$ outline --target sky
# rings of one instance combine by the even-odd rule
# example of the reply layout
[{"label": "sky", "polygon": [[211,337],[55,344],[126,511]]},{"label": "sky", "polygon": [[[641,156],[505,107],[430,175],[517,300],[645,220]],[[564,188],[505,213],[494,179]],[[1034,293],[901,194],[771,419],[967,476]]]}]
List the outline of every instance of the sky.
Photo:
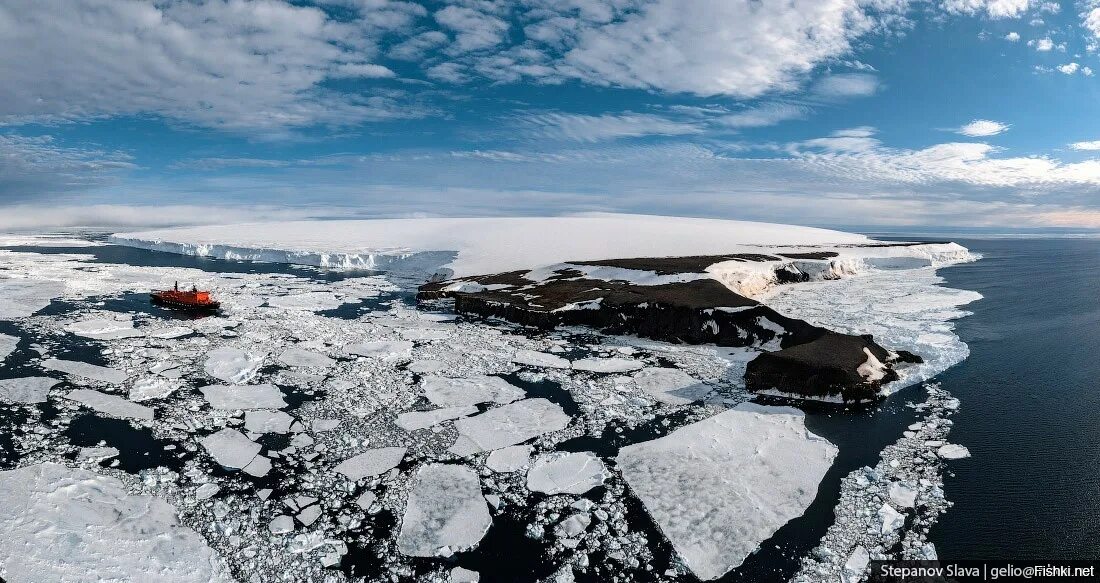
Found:
[{"label": "sky", "polygon": [[0,229],[155,226],[305,218],[530,215],[619,212],[729,218],[868,229],[938,228],[1011,230],[1100,229],[1100,0],[447,0],[416,2],[381,0],[0,0]]}]

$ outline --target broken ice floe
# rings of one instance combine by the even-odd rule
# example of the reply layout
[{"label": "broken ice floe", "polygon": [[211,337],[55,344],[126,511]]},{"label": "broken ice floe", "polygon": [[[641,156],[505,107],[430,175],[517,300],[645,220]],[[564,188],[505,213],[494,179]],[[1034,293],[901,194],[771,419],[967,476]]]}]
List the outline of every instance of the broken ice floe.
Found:
[{"label": "broken ice floe", "polygon": [[448,464],[430,464],[422,467],[413,479],[398,539],[398,548],[405,555],[424,557],[437,556],[445,557],[474,547],[487,532],[492,522],[477,474],[468,467]]},{"label": "broken ice floe", "polygon": [[356,481],[366,477],[380,475],[399,465],[408,449],[404,447],[384,447],[382,448],[372,449],[352,457],[335,466],[334,470],[346,476],[352,481]]},{"label": "broken ice floe", "polygon": [[261,384],[259,385],[210,385],[202,387],[200,391],[213,408],[226,410],[249,409],[279,409],[287,406],[282,392],[272,384]]},{"label": "broken ice floe", "polygon": [[162,500],[149,496],[132,496],[118,479],[52,463],[44,463],[0,473],[0,564],[7,579],[13,581],[84,581],[92,575],[98,580],[135,581],[155,581],[169,583],[209,583],[234,581],[228,570],[199,534],[178,522],[175,508]]},{"label": "broken ice floe", "polygon": [[132,386],[129,392],[129,399],[137,402],[168,397],[180,387],[177,383],[169,379],[158,377],[151,377],[138,380]]},{"label": "broken ice floe", "polygon": [[56,379],[45,377],[21,377],[23,378],[0,379],[0,401],[24,404],[42,403],[46,402],[49,390],[61,382]]},{"label": "broken ice floe", "polygon": [[803,412],[792,408],[745,404],[681,428],[664,437],[622,448],[617,459],[622,474],[688,567],[702,580],[716,579],[737,566],[765,540],[788,521],[802,514],[814,498],[819,484],[838,453],[835,446],[805,429]]},{"label": "broken ice floe", "polygon": [[516,445],[495,450],[490,453],[486,461],[486,467],[498,473],[507,473],[519,471],[529,465],[533,448],[528,445]]},{"label": "broken ice floe", "polygon": [[602,462],[590,452],[581,452],[577,453],[552,453],[540,455],[532,464],[527,474],[527,486],[530,490],[553,495],[562,493],[581,494],[603,484],[610,475]]},{"label": "broken ice floe", "polygon": [[227,427],[201,439],[200,443],[221,466],[232,469],[242,469],[254,460],[262,449],[260,445],[250,440],[240,432]]},{"label": "broken ice floe", "polygon": [[221,347],[209,352],[204,368],[205,372],[213,377],[226,382],[238,384],[245,383],[254,377],[263,364],[264,359],[262,355],[251,354],[238,348],[228,347]]},{"label": "broken ice floe", "polygon": [[424,411],[416,411],[399,414],[396,421],[397,425],[407,431],[413,431],[434,426],[442,422],[472,415],[478,412],[477,406],[467,405]]},{"label": "broken ice floe", "polygon": [[128,376],[125,372],[112,368],[99,366],[79,361],[56,359],[47,359],[40,364],[44,368],[103,382],[114,384],[123,383]]},{"label": "broken ice floe", "polygon": [[644,368],[636,373],[633,377],[639,388],[660,402],[675,405],[687,404],[701,399],[709,393],[712,388],[678,369],[666,368]]},{"label": "broken ice floe", "polygon": [[371,341],[346,345],[345,349],[349,354],[367,357],[388,359],[406,357],[410,355],[414,345],[412,341]]},{"label": "broken ice floe", "polygon": [[545,399],[527,399],[492,409],[476,416],[460,419],[454,423],[460,435],[450,450],[458,455],[469,455],[484,451],[489,451],[520,443],[543,434],[562,429],[568,425],[570,418],[562,411],[561,407]]},{"label": "broken ice floe", "polygon": [[638,370],[644,367],[644,363],[639,362],[631,359],[615,358],[586,358],[572,362],[572,368],[575,370],[606,374],[628,372]]},{"label": "broken ice floe", "polygon": [[245,429],[250,432],[258,434],[271,433],[284,434],[289,432],[291,426],[294,421],[293,417],[286,413],[281,411],[261,410],[250,410],[245,413]]},{"label": "broken ice floe", "polygon": [[136,419],[148,421],[154,419],[154,409],[137,404],[118,396],[87,389],[78,389],[69,392],[66,396],[67,399],[75,401],[107,416],[124,419]]},{"label": "broken ice floe", "polygon": [[98,340],[113,340],[144,336],[143,332],[134,328],[134,323],[131,319],[121,320],[102,318],[94,318],[73,323],[65,327],[65,330],[75,335]]},{"label": "broken ice floe", "polygon": [[427,376],[421,381],[421,386],[428,400],[438,407],[454,407],[489,402],[504,404],[523,398],[525,394],[523,390],[512,385],[500,377],[482,375],[466,378],[452,378],[436,376]]},{"label": "broken ice floe", "polygon": [[512,358],[514,363],[523,365],[546,368],[569,369],[571,365],[570,361],[559,356],[531,350],[518,350]]},{"label": "broken ice floe", "polygon": [[19,341],[18,337],[0,333],[0,364],[13,352],[14,352]]},{"label": "broken ice floe", "polygon": [[288,366],[312,368],[326,368],[332,366],[336,361],[324,355],[315,352],[297,348],[291,348],[286,350],[279,355],[279,361]]}]

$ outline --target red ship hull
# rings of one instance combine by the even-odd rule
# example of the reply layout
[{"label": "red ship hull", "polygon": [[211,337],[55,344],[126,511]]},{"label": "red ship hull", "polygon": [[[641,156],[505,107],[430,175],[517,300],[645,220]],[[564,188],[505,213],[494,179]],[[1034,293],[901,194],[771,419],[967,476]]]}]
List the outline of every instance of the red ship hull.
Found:
[{"label": "red ship hull", "polygon": [[185,310],[210,312],[215,311],[220,307],[220,303],[211,299],[208,292],[191,291],[193,292],[169,290],[167,291],[158,291],[151,293],[152,302],[172,308]]}]

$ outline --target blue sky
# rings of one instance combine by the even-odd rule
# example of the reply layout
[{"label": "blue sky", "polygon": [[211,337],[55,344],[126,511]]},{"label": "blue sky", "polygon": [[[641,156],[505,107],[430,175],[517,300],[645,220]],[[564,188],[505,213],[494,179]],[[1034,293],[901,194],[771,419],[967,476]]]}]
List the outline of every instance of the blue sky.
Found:
[{"label": "blue sky", "polygon": [[1001,229],[1100,227],[1100,0],[459,0],[415,3],[384,0],[157,0],[1,0],[0,9],[0,228],[155,225],[308,217],[534,214],[615,211],[735,218],[861,228],[974,227]]}]

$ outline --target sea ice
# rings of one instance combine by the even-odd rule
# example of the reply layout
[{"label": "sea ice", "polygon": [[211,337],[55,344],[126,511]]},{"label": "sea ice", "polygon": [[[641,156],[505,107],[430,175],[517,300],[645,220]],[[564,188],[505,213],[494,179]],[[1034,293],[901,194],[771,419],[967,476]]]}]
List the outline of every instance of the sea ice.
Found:
[{"label": "sea ice", "polygon": [[49,390],[62,381],[47,377],[21,377],[23,378],[0,379],[0,401],[25,404],[40,403],[46,402]]},{"label": "sea ice", "polygon": [[279,361],[288,366],[315,368],[326,368],[332,366],[336,361],[324,355],[314,352],[297,348],[291,348],[286,350],[279,355]]},{"label": "sea ice", "polygon": [[261,410],[250,410],[245,413],[245,429],[252,433],[271,433],[284,434],[289,432],[291,426],[294,421],[293,417],[283,411]]},{"label": "sea ice", "polygon": [[587,358],[572,362],[572,368],[575,370],[607,374],[628,372],[638,370],[644,367],[643,363],[631,359],[615,358]]},{"label": "sea ice", "polygon": [[568,425],[570,419],[559,406],[545,399],[526,399],[496,408],[476,416],[460,419],[454,423],[460,435],[450,450],[458,455],[469,455],[484,451],[489,451],[517,444],[546,433],[562,429]]},{"label": "sea ice", "polygon": [[414,345],[412,341],[395,341],[379,340],[346,345],[345,349],[349,354],[367,357],[390,359],[410,356]]},{"label": "sea ice", "polygon": [[56,359],[48,359],[41,362],[42,367],[50,370],[54,370],[82,377],[113,384],[121,383],[126,380],[127,376],[125,372],[116,369],[94,365],[79,361]]},{"label": "sea ice", "polygon": [[419,374],[434,373],[438,372],[446,368],[446,364],[442,361],[430,359],[419,359],[411,362],[406,368],[411,372]]},{"label": "sea ice", "polygon": [[48,306],[54,298],[61,296],[65,291],[65,285],[63,281],[0,278],[0,297],[5,298],[0,304],[0,319],[8,320],[30,316],[36,312]]},{"label": "sea ice", "polygon": [[477,407],[472,405],[444,408],[427,411],[418,411],[402,413],[397,416],[396,424],[403,429],[410,432],[420,429],[427,428],[442,422],[472,415],[478,412]]},{"label": "sea ice", "polygon": [[0,472],[0,572],[10,581],[28,582],[67,581],[154,581],[168,583],[230,583],[233,579],[226,568],[200,535],[177,521],[175,508],[162,500],[148,496],[130,495],[120,480],[79,469],[71,469],[52,462]]},{"label": "sea ice", "polygon": [[486,466],[493,471],[500,473],[508,473],[518,471],[529,465],[532,452],[532,446],[526,445],[516,445],[495,450],[490,453],[486,461]]},{"label": "sea ice", "polygon": [[530,490],[553,495],[562,493],[581,494],[603,484],[610,475],[602,462],[591,452],[579,452],[577,453],[552,453],[540,455],[532,464],[527,474],[527,486]]},{"label": "sea ice", "polygon": [[818,485],[838,453],[836,446],[806,430],[802,411],[787,407],[768,407],[747,403],[712,417],[681,428],[662,438],[621,448],[617,461],[622,474],[688,567],[702,580],[716,579],[737,566],[764,541],[788,521],[802,514],[816,496]]},{"label": "sea ice", "polygon": [[316,291],[267,298],[268,306],[291,310],[316,311],[335,309],[345,303],[343,299],[330,292]]},{"label": "sea ice", "polygon": [[479,583],[480,579],[480,573],[460,567],[456,567],[452,568],[449,574],[450,583]]},{"label": "sea ice", "polygon": [[862,546],[857,546],[846,561],[842,575],[842,583],[855,583],[860,581],[870,562],[870,555],[866,548]]},{"label": "sea ice", "polygon": [[229,428],[225,428],[202,438],[199,442],[207,451],[221,466],[232,469],[242,469],[249,465],[257,456],[262,448],[259,444],[253,442],[240,432]]},{"label": "sea ice", "polygon": [[512,385],[500,377],[481,375],[464,378],[454,378],[435,376],[425,376],[421,382],[421,386],[428,400],[439,407],[454,407],[489,402],[505,404],[524,398],[525,394],[523,390]]},{"label": "sea ice", "polygon": [[548,368],[569,369],[571,365],[570,361],[564,358],[551,354],[529,350],[518,350],[512,358],[512,362],[523,365]]},{"label": "sea ice", "polygon": [[407,451],[407,447],[382,447],[384,448],[371,449],[350,458],[335,466],[334,470],[346,476],[352,481],[356,481],[366,477],[375,476],[384,473],[400,464]]},{"label": "sea ice", "polygon": [[194,333],[194,329],[184,326],[168,326],[154,329],[147,332],[147,336],[151,338],[162,339],[174,339],[189,335]]},{"label": "sea ice", "polygon": [[937,453],[942,459],[961,459],[970,457],[970,452],[966,447],[961,445],[948,443],[943,445],[938,448]]},{"label": "sea ice", "polygon": [[221,490],[220,486],[214,483],[205,483],[198,487],[195,492],[196,499],[201,500],[206,500],[217,494]]},{"label": "sea ice", "polygon": [[892,482],[888,488],[889,499],[892,504],[902,509],[914,507],[916,498],[918,492],[916,487],[913,483],[905,482]]},{"label": "sea ice", "polygon": [[633,377],[639,388],[657,400],[666,404],[681,405],[700,400],[710,392],[710,387],[700,382],[681,370],[672,368],[646,368],[637,372]]},{"label": "sea ice", "polygon": [[154,420],[154,409],[136,404],[121,397],[87,389],[78,389],[67,393],[66,398],[80,403],[108,416],[117,418],[128,419]]},{"label": "sea ice", "polygon": [[114,447],[82,447],[77,454],[77,460],[101,461],[115,457],[119,455],[119,450]]},{"label": "sea ice", "polygon": [[270,522],[268,527],[270,532],[273,534],[285,534],[293,531],[295,527],[293,518],[286,515],[279,515]]},{"label": "sea ice", "polygon": [[230,347],[221,347],[209,352],[204,369],[210,376],[229,383],[239,384],[247,382],[252,379],[263,365],[264,357],[260,355],[250,354],[241,349]]},{"label": "sea ice", "polygon": [[283,398],[283,394],[278,388],[271,384],[262,384],[258,385],[208,385],[199,389],[213,408],[225,410],[248,409],[278,409],[288,406]]},{"label": "sea ice", "polygon": [[477,474],[468,467],[448,464],[430,464],[422,467],[414,477],[397,541],[399,551],[405,555],[423,557],[446,556],[475,547],[488,530],[492,522]]},{"label": "sea ice", "polygon": [[886,534],[897,530],[904,526],[905,520],[905,515],[896,510],[888,503],[884,503],[879,509],[878,514],[881,521],[881,533]]},{"label": "sea ice", "polygon": [[133,320],[116,320],[104,318],[94,318],[73,323],[65,327],[65,330],[75,335],[98,340],[113,340],[144,336],[143,332],[134,328]]},{"label": "sea ice", "polygon": [[16,348],[19,341],[18,337],[13,336],[0,333],[0,363],[2,363]]},{"label": "sea ice", "polygon": [[129,392],[129,399],[138,402],[153,399],[158,399],[167,397],[177,390],[178,385],[171,380],[161,377],[151,377],[138,380],[132,386]]}]

